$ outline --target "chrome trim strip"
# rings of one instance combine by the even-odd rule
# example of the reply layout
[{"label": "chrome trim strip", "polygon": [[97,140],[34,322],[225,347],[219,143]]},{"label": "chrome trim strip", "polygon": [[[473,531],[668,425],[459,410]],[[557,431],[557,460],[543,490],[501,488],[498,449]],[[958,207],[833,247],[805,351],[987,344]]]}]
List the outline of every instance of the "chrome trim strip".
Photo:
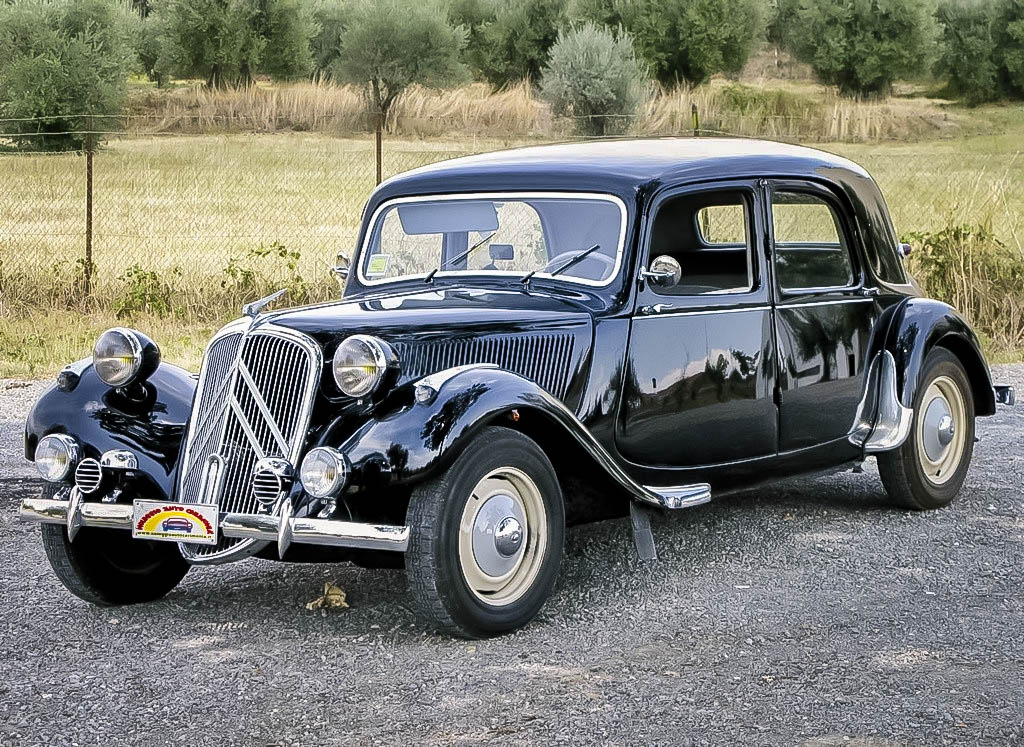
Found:
[{"label": "chrome trim strip", "polygon": [[[266,543],[277,541],[283,533],[289,534],[293,543],[361,549],[403,552],[408,548],[410,530],[407,526],[366,524],[354,522],[307,518],[280,518],[264,515],[227,513],[220,516],[220,527],[222,535]],[[108,504],[97,502],[79,502],[77,510],[77,526],[103,527],[131,530],[133,518],[133,506],[125,504]],[[72,515],[71,501],[37,498],[25,498],[19,506],[19,517],[25,522],[68,524]]]},{"label": "chrome trim strip", "polygon": [[[738,308],[718,309],[675,309],[667,311],[661,311],[654,308],[656,307],[640,307],[636,319],[653,319],[671,316],[686,315],[695,315],[720,314],[770,310],[772,306],[766,305],[757,305]],[[644,312],[643,309],[649,308],[650,312]],[[654,306],[660,306],[659,303]]]},{"label": "chrome trim strip", "polygon": [[795,308],[821,306],[850,303],[873,302],[875,299],[871,297],[850,297],[852,298],[837,299],[825,301],[809,302],[794,302],[790,303],[776,304],[776,308]]},{"label": "chrome trim strip", "polygon": [[[382,203],[375,211],[367,223],[365,237],[353,262],[359,282],[368,287],[426,277],[427,272],[410,275],[404,275],[389,279],[369,280],[363,274],[362,266],[373,233],[373,229],[384,210],[397,205],[417,202],[480,199],[575,199],[603,201],[615,204],[620,210],[619,234],[614,268],[608,279],[603,281],[596,281],[562,275],[554,276],[567,282],[595,287],[604,287],[610,284],[618,277],[622,264],[628,221],[628,211],[622,199],[610,193],[590,192],[543,191],[505,191],[499,192],[448,193],[393,198]],[[523,277],[525,271],[483,271],[441,270],[434,276],[451,276],[474,275]],[[537,273],[537,277],[550,277],[550,273]]]},{"label": "chrome trim strip", "polygon": [[849,435],[850,442],[862,447],[865,453],[875,453],[894,449],[903,444],[909,435],[912,427],[914,411],[900,402],[896,386],[896,364],[891,351],[883,350],[873,360],[868,370],[864,394],[858,406],[854,424]]},{"label": "chrome trim strip", "polygon": [[[711,498],[710,485],[706,483],[676,486],[644,486],[634,480],[607,451],[580,420],[558,399],[532,382],[511,372],[505,372],[521,379],[525,385],[535,389],[531,396],[539,399],[550,408],[549,414],[555,415],[566,429],[608,474],[639,501],[666,509],[686,508],[708,502]],[[424,377],[415,383],[415,389],[425,387],[438,392],[458,374],[477,368],[488,369],[492,366],[461,366]],[[443,382],[437,388],[432,387],[427,380]],[[431,398],[422,402],[416,400],[422,405],[434,400]]]}]

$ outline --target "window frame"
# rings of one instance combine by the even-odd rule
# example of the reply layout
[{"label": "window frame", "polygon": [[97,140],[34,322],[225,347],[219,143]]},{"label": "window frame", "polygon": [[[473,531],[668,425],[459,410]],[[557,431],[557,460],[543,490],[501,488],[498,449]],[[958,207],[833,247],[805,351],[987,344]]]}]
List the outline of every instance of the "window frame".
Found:
[{"label": "window frame", "polygon": [[[773,285],[778,299],[827,293],[843,293],[863,287],[864,269],[860,251],[860,236],[855,223],[851,222],[849,213],[840,199],[833,191],[818,183],[800,180],[774,180],[769,183],[764,202],[765,219]],[[811,286],[783,288],[779,278],[773,206],[775,193],[792,193],[808,195],[822,201],[830,211],[840,236],[840,249],[845,251],[850,262],[851,281],[845,285]]]},{"label": "window frame", "polygon": [[[753,277],[751,289],[739,292],[680,295],[660,293],[639,275],[637,279],[640,286],[637,299],[639,313],[644,314],[646,308],[656,308],[658,313],[681,313],[719,310],[725,308],[738,311],[754,308],[767,308],[770,303],[771,278],[764,222],[764,194],[756,179],[731,179],[669,186],[657,192],[650,200],[643,212],[643,230],[640,239],[637,266],[639,273],[646,269],[652,259],[650,255],[653,229],[658,212],[666,202],[681,196],[715,192],[742,193],[748,202],[750,223],[749,270]],[[709,244],[709,251],[720,251],[725,245]]]},{"label": "window frame", "polygon": [[[356,276],[361,286],[370,287],[406,282],[424,278],[430,273],[426,272],[387,278],[367,278],[363,270],[364,261],[378,228],[378,222],[384,211],[402,204],[448,200],[505,200],[556,199],[601,201],[613,204],[619,209],[620,223],[613,270],[607,279],[599,281],[565,275],[552,276],[548,273],[537,272],[536,277],[545,278],[553,277],[554,280],[593,287],[608,287],[619,277],[622,268],[629,215],[624,201],[615,194],[596,192],[545,191],[503,191],[499,192],[441,193],[397,197],[386,200],[377,207],[366,224],[365,233],[354,261]],[[509,277],[523,277],[523,271],[477,270],[453,270],[445,269],[434,274],[436,278],[466,276]]]}]

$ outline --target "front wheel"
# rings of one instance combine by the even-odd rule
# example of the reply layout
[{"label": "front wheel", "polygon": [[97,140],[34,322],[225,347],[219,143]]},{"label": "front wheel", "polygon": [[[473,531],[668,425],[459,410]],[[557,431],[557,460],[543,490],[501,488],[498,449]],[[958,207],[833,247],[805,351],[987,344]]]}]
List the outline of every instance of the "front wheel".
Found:
[{"label": "front wheel", "polygon": [[975,432],[974,407],[971,387],[961,363],[950,351],[937,347],[930,352],[925,360],[920,387],[915,397],[912,430],[906,441],[898,448],[878,455],[878,467],[883,484],[891,498],[902,507],[918,510],[939,508],[949,504],[959,492],[964,482],[972,456]]},{"label": "front wheel", "polygon": [[[174,543],[132,539],[130,531],[83,526],[70,541],[64,524],[40,524],[43,546],[51,567],[62,584],[74,595],[91,603],[102,606],[121,605],[152,601],[164,596],[180,582],[190,567]],[[51,489],[44,496],[55,492]]]},{"label": "front wheel", "polygon": [[491,636],[520,628],[534,618],[552,590],[559,570],[564,540],[564,508],[560,486],[550,461],[534,441],[505,427],[486,428],[442,476],[417,486],[410,499],[407,522],[410,527],[410,541],[405,561],[410,592],[419,617],[439,631],[470,638]]}]

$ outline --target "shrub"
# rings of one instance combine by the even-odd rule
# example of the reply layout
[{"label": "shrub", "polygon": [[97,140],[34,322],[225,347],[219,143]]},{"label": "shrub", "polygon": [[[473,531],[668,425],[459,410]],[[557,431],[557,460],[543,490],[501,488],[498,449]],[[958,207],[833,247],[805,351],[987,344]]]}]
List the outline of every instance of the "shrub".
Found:
[{"label": "shrub", "polygon": [[824,83],[837,85],[842,93],[853,95],[876,95],[888,92],[895,79],[921,73],[926,69],[929,50],[935,35],[930,0],[803,0],[796,7],[786,6],[787,17],[791,18],[789,30],[781,31],[786,44],[800,60],[809,63],[817,76]]},{"label": "shrub", "polygon": [[1002,87],[1007,94],[1017,97],[1024,97],[1024,0],[995,0],[993,34],[995,62]]},{"label": "shrub", "polygon": [[467,71],[458,59],[465,44],[465,31],[451,26],[442,12],[428,0],[412,5],[396,0],[383,0],[377,4],[369,0],[360,0],[352,6],[342,41],[340,54],[334,66],[334,78],[364,86],[373,111],[385,120],[394,102],[408,86],[417,83],[429,87],[440,87],[462,81],[467,77]]},{"label": "shrub", "polygon": [[541,85],[542,95],[549,100],[555,114],[575,118],[579,130],[586,134],[600,135],[624,132],[634,119],[649,90],[645,69],[635,56],[631,40],[626,32],[620,31],[617,38],[607,30],[588,22],[559,36],[551,51],[550,62],[544,72]]},{"label": "shrub", "polygon": [[21,146],[39,150],[72,150],[96,140],[88,135],[88,131],[109,129],[113,124],[105,117],[115,117],[120,114],[126,93],[126,78],[135,65],[134,35],[137,19],[130,7],[115,0],[69,0],[59,3],[42,0],[17,0],[8,4],[0,4],[0,119],[45,118],[37,121],[0,121],[0,129]]},{"label": "shrub", "polygon": [[309,42],[316,30],[308,5],[298,0],[169,0],[150,14],[157,20],[160,52],[156,67],[161,71],[183,77],[204,78],[208,87],[221,87],[251,82],[254,74],[261,72],[279,79],[290,79],[306,75],[314,66]]},{"label": "shrub", "polygon": [[559,32],[567,23],[566,0],[522,0],[518,2],[501,2],[497,0],[464,0],[451,11],[455,22],[466,26],[469,36],[465,57],[470,66],[491,84],[500,87],[525,79],[536,82],[540,77]]},{"label": "shrub", "polygon": [[935,66],[935,74],[948,77],[950,93],[964,97],[971,104],[996,98],[999,92],[992,34],[993,10],[991,2],[966,0],[946,0],[937,7],[936,16],[940,28],[939,45],[939,57]]},{"label": "shrub", "polygon": [[736,0],[732,3],[721,0],[579,0],[578,12],[582,17],[612,28],[621,27],[631,34],[637,52],[646,63],[653,74],[663,85],[670,86],[682,81],[692,84],[704,82],[717,72],[738,73],[763,35],[765,16],[762,0]]}]

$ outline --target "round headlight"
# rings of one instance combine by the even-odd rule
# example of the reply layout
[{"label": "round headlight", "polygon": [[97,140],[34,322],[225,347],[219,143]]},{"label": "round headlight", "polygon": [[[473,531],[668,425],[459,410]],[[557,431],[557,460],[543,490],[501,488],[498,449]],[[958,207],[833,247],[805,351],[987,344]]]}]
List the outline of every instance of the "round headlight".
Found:
[{"label": "round headlight", "polygon": [[388,365],[388,356],[383,342],[373,337],[364,335],[354,335],[344,340],[338,348],[333,357],[333,374],[336,382],[342,392],[351,397],[363,397],[375,391],[382,381]]},{"label": "round headlight", "polygon": [[123,328],[112,328],[101,335],[96,342],[93,351],[93,364],[97,374],[103,382],[113,387],[122,387],[139,380],[143,380],[155,371],[158,364],[160,355],[158,347],[149,338],[134,330]]},{"label": "round headlight", "polygon": [[37,445],[35,453],[35,463],[38,470],[44,479],[51,482],[60,482],[68,476],[77,464],[80,453],[80,449],[76,441],[69,436],[62,434],[52,434],[42,438]]},{"label": "round headlight", "polygon": [[316,447],[307,453],[300,466],[300,480],[305,491],[310,495],[316,498],[325,498],[336,495],[344,488],[348,479],[349,471],[347,459],[344,455],[335,449],[327,447]]}]

